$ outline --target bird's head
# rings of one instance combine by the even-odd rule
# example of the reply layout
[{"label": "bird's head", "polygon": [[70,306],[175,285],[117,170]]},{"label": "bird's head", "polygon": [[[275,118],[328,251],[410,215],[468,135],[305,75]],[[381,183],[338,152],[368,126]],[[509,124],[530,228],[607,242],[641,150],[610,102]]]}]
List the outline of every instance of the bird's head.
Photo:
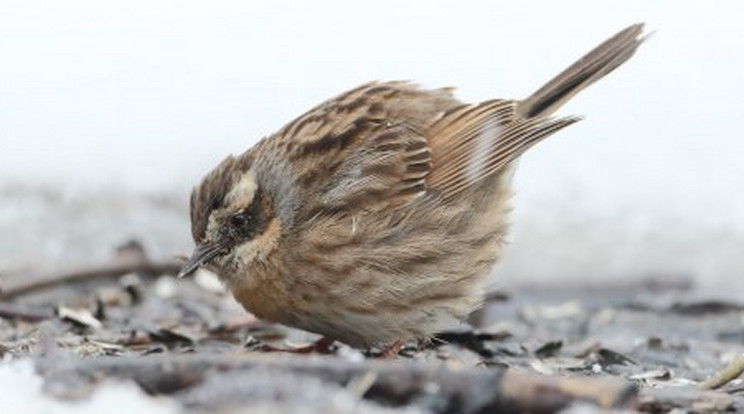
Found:
[{"label": "bird's head", "polygon": [[206,175],[202,181],[192,192],[190,202],[191,229],[196,248],[180,272],[179,277],[187,276],[202,266],[215,273],[223,279],[241,276],[248,267],[256,260],[265,259],[275,247],[281,231],[281,223],[274,211],[274,204],[270,193],[260,185],[252,166],[253,162],[248,155],[236,157],[230,156]]}]

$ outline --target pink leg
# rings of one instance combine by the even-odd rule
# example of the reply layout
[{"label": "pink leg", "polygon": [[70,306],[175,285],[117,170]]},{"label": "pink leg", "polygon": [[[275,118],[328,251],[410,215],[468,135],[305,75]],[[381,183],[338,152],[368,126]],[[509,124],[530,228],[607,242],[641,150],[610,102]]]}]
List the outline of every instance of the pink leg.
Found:
[{"label": "pink leg", "polygon": [[380,358],[385,359],[391,359],[397,357],[404,345],[403,341],[397,340],[391,344],[386,347],[381,354]]}]

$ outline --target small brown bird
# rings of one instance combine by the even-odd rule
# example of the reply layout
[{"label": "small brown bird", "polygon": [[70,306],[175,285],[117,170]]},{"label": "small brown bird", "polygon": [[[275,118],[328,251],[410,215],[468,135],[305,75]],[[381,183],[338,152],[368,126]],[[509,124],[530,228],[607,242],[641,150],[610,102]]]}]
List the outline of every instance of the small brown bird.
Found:
[{"label": "small brown bird", "polygon": [[481,303],[486,278],[500,256],[508,228],[510,185],[515,160],[537,142],[578,121],[579,117],[550,117],[567,100],[629,59],[642,41],[642,24],[626,28],[587,54],[525,100],[493,100],[467,105],[454,98],[451,89],[424,90],[405,82],[377,82],[366,84],[320,104],[239,156],[229,156],[208,174],[194,190],[190,200],[192,232],[197,247],[180,274],[184,277],[202,266],[216,273],[248,311],[263,319],[307,330],[358,347],[392,347],[408,340],[424,340],[459,323]]}]

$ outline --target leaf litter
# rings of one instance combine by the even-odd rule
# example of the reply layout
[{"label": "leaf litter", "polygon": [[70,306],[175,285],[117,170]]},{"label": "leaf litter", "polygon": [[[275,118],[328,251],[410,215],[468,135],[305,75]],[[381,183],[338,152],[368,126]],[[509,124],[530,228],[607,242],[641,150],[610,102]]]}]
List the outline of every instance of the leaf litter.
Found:
[{"label": "leaf litter", "polygon": [[[143,251],[133,255],[131,243],[126,249],[131,270],[117,262],[114,271],[104,268],[99,277],[83,272],[66,273],[57,284],[47,281],[0,298],[0,379],[14,364],[32,362],[44,386],[41,395],[50,401],[94,401],[109,384],[134,384],[143,392],[136,398],[159,406],[163,400],[172,412],[236,412],[247,407],[263,412],[412,412],[431,413],[480,412],[489,406],[517,412],[605,412],[736,411],[744,409],[744,386],[739,378],[744,345],[744,304],[696,298],[693,285],[666,289],[656,279],[651,296],[644,283],[634,287],[597,286],[523,287],[496,295],[471,323],[441,334],[426,344],[409,344],[395,361],[380,361],[376,350],[365,352],[336,343],[333,355],[298,355],[262,351],[311,344],[318,336],[289,328],[267,324],[246,313],[208,272],[200,272],[194,279],[178,280],[173,275],[178,265],[149,262]],[[551,398],[539,390],[554,390]],[[321,403],[307,402],[322,395]]]}]

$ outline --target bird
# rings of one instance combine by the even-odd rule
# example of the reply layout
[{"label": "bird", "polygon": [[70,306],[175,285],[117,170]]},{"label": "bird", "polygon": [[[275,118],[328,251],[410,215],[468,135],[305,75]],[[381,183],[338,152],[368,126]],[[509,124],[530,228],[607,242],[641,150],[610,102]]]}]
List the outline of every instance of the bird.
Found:
[{"label": "bird", "polygon": [[294,327],[320,335],[325,344],[339,341],[358,348],[376,348],[393,355],[404,343],[429,341],[439,333],[457,326],[482,303],[491,270],[500,259],[509,233],[513,175],[517,160],[533,145],[582,119],[577,116],[553,116],[556,110],[579,92],[629,60],[646,37],[642,22],[625,28],[589,52],[524,100],[498,99],[466,104],[455,98],[453,88],[425,89],[405,81],[376,81],[362,85],[319,104],[239,155],[230,155],[205,175],[190,196],[191,231],[196,247],[178,275],[184,277],[203,267],[216,274],[247,311],[267,322]]}]

